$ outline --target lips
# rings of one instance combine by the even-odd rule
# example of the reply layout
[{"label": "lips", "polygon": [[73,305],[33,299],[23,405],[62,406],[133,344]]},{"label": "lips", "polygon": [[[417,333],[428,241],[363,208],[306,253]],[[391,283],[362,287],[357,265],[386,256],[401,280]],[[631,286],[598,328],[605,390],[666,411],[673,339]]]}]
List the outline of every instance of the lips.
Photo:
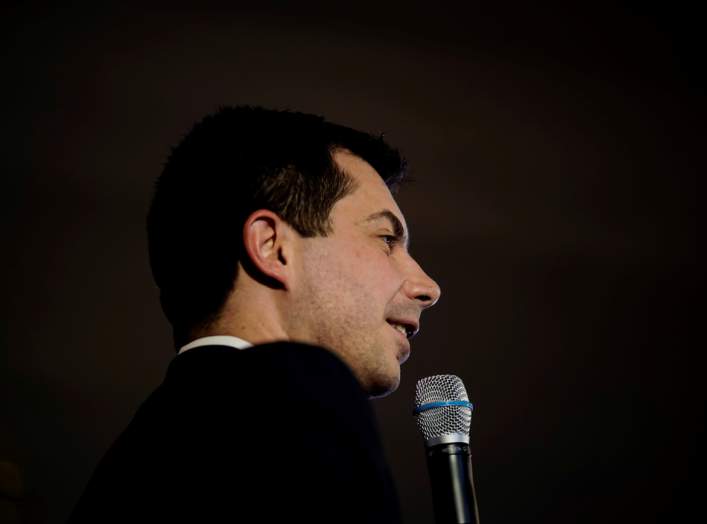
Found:
[{"label": "lips", "polygon": [[[406,338],[409,339],[413,338],[419,331],[419,325],[417,321],[412,319],[393,318],[389,318],[385,320],[397,331]],[[402,329],[406,332],[403,335]]]},{"label": "lips", "polygon": [[409,341],[407,336],[405,335],[391,324],[389,323],[391,329],[395,332],[395,336],[398,340],[396,355],[399,364],[403,365],[402,364],[409,358],[411,351],[410,341]]},{"label": "lips", "polygon": [[386,318],[386,321],[390,327],[396,334],[396,336],[400,342],[396,357],[399,363],[402,364],[409,358],[411,352],[410,341],[419,331],[419,322],[417,318],[397,316]]}]

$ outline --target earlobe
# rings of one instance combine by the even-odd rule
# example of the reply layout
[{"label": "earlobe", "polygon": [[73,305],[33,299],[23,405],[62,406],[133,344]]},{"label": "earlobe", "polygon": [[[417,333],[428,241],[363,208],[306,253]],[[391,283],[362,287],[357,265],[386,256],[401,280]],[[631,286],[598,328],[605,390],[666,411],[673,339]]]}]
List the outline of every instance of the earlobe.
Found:
[{"label": "earlobe", "polygon": [[289,226],[274,212],[267,210],[257,210],[246,219],[243,229],[244,255],[249,259],[249,266],[256,270],[264,278],[262,282],[268,286],[285,289],[289,287],[289,267],[287,254],[289,237]]}]

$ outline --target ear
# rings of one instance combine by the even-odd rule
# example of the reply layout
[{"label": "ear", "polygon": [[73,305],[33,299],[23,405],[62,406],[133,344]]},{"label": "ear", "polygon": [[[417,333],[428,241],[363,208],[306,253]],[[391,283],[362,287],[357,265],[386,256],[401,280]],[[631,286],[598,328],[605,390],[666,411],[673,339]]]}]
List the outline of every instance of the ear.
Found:
[{"label": "ear", "polygon": [[249,259],[250,265],[266,278],[264,283],[272,287],[286,289],[290,288],[290,273],[292,268],[291,257],[291,245],[293,230],[285,221],[272,211],[262,209],[252,212],[243,224],[243,238],[245,253]]}]

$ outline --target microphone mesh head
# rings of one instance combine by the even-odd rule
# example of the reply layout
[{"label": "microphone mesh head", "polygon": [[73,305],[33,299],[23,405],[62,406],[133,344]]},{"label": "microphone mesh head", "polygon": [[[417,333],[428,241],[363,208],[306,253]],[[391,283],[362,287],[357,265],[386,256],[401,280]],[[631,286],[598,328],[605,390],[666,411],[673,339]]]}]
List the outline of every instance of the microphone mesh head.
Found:
[{"label": "microphone mesh head", "polygon": [[[425,441],[441,437],[446,434],[463,434],[468,436],[470,432],[471,414],[471,408],[462,406],[445,406],[426,410],[416,415],[417,426],[422,433]],[[460,401],[470,401],[463,383],[460,378],[454,375],[435,375],[418,380],[416,387],[415,402],[415,408],[433,402]]]}]

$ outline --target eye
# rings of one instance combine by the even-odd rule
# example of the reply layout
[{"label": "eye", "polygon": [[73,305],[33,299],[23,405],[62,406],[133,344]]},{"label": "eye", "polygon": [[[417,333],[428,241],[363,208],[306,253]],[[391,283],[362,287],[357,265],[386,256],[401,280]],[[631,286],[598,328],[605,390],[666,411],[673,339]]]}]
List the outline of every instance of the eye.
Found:
[{"label": "eye", "polygon": [[399,238],[393,235],[382,235],[379,237],[383,240],[390,250],[396,245],[397,245]]}]

